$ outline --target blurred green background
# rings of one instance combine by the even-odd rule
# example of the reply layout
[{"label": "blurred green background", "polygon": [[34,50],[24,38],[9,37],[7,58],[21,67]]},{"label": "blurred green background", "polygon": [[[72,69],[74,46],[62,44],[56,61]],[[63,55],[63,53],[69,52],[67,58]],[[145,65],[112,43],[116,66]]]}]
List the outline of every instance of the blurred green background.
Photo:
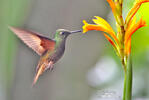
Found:
[{"label": "blurred green background", "polygon": [[[0,0],[0,70],[0,100],[106,100],[105,98],[110,97],[110,100],[120,100],[123,88],[123,73],[119,59],[116,55],[112,47],[100,32],[93,31],[86,34],[77,34],[70,36],[67,40],[66,46],[66,50],[64,55],[60,61],[55,64],[55,68],[53,72],[48,72],[48,71],[41,76],[35,87],[32,87],[32,84],[35,72],[35,68],[39,60],[39,56],[29,48],[12,33],[8,28],[8,26],[15,26],[30,30],[36,31],[48,37],[54,38],[53,37],[56,29],[61,28],[72,30],[80,29],[82,25],[82,20],[85,19],[92,23],[91,19],[95,16],[101,16],[109,21],[114,28],[114,19],[109,6],[106,0]],[[143,28],[136,32],[132,39],[133,64],[134,68],[133,93],[133,98],[148,98],[149,96],[149,51],[149,26]],[[142,16],[147,21],[147,25],[149,25],[149,18],[148,13],[149,7],[149,3],[143,5],[137,14],[138,19]],[[134,0],[125,0],[124,9],[124,15],[126,15],[128,11],[131,7]]]}]

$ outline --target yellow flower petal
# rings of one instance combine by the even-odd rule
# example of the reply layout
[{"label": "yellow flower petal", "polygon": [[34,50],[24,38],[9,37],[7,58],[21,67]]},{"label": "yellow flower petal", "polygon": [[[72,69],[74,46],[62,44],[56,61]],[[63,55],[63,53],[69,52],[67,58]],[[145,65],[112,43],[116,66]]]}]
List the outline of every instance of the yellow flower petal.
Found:
[{"label": "yellow flower petal", "polygon": [[98,16],[93,16],[97,19],[93,19],[94,23],[98,25],[104,25],[109,29],[112,31],[113,31],[114,34],[114,32],[111,26],[110,26],[108,22],[102,18]]},{"label": "yellow flower petal", "polygon": [[83,27],[83,33],[85,33],[89,30],[86,28],[88,26],[88,22],[87,24],[86,20],[83,20],[84,27],[83,25],[82,29]]},{"label": "yellow flower petal", "polygon": [[133,26],[136,22],[136,16],[134,16],[134,18],[129,21],[131,22],[128,23],[126,31],[132,28]]},{"label": "yellow flower petal", "polygon": [[131,30],[133,28],[136,23],[136,16],[134,16],[134,18],[129,22],[127,26],[125,35],[125,39],[128,37],[129,33],[128,34],[129,30]]}]

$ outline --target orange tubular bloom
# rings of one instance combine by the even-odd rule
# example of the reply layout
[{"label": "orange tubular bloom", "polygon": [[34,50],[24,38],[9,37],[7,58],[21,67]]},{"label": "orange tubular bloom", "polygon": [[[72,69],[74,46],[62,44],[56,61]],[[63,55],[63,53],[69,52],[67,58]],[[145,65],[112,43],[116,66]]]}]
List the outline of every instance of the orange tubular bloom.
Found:
[{"label": "orange tubular bloom", "polygon": [[149,2],[149,0],[136,0],[135,4],[134,5],[129,12],[126,18],[126,22],[124,23],[129,23],[129,22],[134,16],[142,4],[146,2]]},{"label": "orange tubular bloom", "polygon": [[146,22],[141,18],[136,24],[136,19],[135,15],[136,13],[139,9],[142,4],[146,2],[149,2],[149,0],[136,0],[135,4],[134,5],[129,12],[126,18],[125,23],[127,26],[126,25],[125,39],[124,43],[125,45],[125,52],[127,55],[130,54],[131,46],[131,37],[135,31],[136,32],[139,28],[146,26]]},{"label": "orange tubular bloom", "polygon": [[136,24],[136,17],[133,17],[135,18],[130,21],[126,30],[125,37],[125,42],[124,40],[125,46],[125,52],[128,56],[130,54],[131,50],[131,37],[135,31],[136,32],[139,28],[146,26],[146,22],[141,18]]},{"label": "orange tubular bloom", "polygon": [[127,45],[128,40],[131,38],[132,34],[138,30],[140,28],[146,26],[146,22],[141,18],[138,22],[134,24],[135,23],[131,23],[133,24],[130,28],[129,26],[125,34],[125,42]]},{"label": "orange tubular bloom", "polygon": [[128,55],[130,54],[131,50],[131,37],[126,44],[125,47],[125,54]]},{"label": "orange tubular bloom", "polygon": [[117,44],[118,42],[118,40],[115,34],[115,33],[112,28],[108,23],[108,22],[103,19],[103,18],[96,16],[94,17],[97,19],[93,19],[93,22],[96,24],[89,24],[84,20],[83,19],[84,26],[82,27],[83,29],[83,33],[88,32],[86,31],[93,30],[102,31],[107,33],[114,39]]},{"label": "orange tubular bloom", "polygon": [[107,1],[109,4],[111,8],[113,13],[115,12],[115,7],[116,9],[115,2],[114,4],[113,0],[107,0]]},{"label": "orange tubular bloom", "polygon": [[116,46],[112,39],[106,34],[104,32],[104,35],[109,42],[111,43],[114,48],[116,48]]}]

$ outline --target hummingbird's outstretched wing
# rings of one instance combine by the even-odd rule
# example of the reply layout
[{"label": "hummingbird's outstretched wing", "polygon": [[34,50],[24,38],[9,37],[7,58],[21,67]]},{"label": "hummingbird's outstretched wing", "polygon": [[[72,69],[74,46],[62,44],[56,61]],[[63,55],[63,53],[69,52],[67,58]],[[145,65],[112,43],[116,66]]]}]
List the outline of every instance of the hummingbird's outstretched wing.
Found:
[{"label": "hummingbird's outstretched wing", "polygon": [[10,28],[21,40],[31,48],[38,54],[41,56],[46,50],[53,50],[55,45],[55,41],[53,40],[38,34],[38,33],[33,32],[21,29],[20,28],[10,27]]}]

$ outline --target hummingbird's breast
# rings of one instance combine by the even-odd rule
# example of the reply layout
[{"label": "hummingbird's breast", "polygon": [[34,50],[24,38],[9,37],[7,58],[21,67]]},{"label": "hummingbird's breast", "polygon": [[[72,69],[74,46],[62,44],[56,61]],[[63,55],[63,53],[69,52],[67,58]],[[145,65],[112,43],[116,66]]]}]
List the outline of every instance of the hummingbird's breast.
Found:
[{"label": "hummingbird's breast", "polygon": [[65,49],[65,41],[64,39],[61,43],[56,46],[55,47],[54,51],[49,57],[49,61],[53,61],[53,63],[55,63],[63,56]]}]

